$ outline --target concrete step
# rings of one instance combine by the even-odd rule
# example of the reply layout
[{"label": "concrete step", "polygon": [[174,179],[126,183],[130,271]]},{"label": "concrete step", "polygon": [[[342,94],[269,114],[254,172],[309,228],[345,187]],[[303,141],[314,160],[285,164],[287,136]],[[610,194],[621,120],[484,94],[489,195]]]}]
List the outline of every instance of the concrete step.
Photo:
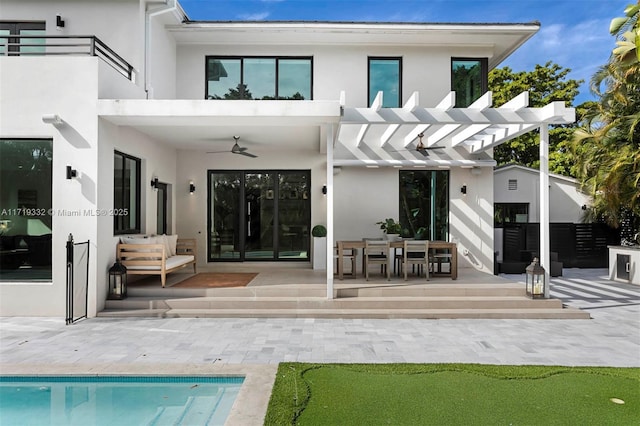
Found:
[{"label": "concrete step", "polygon": [[[351,297],[402,296],[410,297],[415,296],[513,296],[523,295],[525,290],[523,284],[514,283],[494,284],[459,284],[451,281],[435,283],[422,281],[416,282],[399,282],[337,284],[333,287],[336,298]],[[276,297],[280,296],[307,297],[326,297],[326,284],[311,284],[289,285],[281,285],[196,289],[165,287],[167,288],[145,286],[141,287],[129,287],[128,292],[129,297],[150,297],[179,298],[212,296],[235,297]]]},{"label": "concrete step", "polygon": [[337,318],[399,319],[403,318],[422,319],[462,319],[466,318],[481,319],[590,319],[588,313],[576,309],[566,308],[564,309],[359,309],[355,310],[349,309],[217,309],[171,309],[165,313],[165,317],[214,318]]},{"label": "concrete step", "polygon": [[260,297],[254,298],[232,297],[207,297],[183,299],[172,299],[166,300],[166,305],[172,309],[246,309],[250,310],[259,309],[348,309],[352,310],[363,309],[444,309],[501,309],[505,308],[522,309],[542,308],[557,309],[562,308],[562,301],[555,299],[546,299],[534,300],[520,296],[489,297],[475,296],[467,296],[457,297],[362,297],[344,298],[329,300],[317,297]]}]

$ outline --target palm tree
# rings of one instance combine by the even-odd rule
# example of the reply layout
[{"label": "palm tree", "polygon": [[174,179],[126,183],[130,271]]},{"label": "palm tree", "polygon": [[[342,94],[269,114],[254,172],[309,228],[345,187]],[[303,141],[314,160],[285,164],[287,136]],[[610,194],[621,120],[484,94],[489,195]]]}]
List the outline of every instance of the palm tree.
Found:
[{"label": "palm tree", "polygon": [[[637,5],[629,5],[625,11],[627,18],[617,18],[613,20],[610,29],[613,34],[618,36],[617,47],[613,51],[608,63],[601,67],[591,79],[591,90],[600,100],[591,104],[586,113],[582,128],[575,133],[573,150],[578,162],[578,174],[584,187],[593,197],[591,217],[603,217],[607,222],[616,227],[623,225],[621,231],[623,240],[631,240],[640,223],[640,59],[637,54],[640,50],[640,23],[638,18],[640,7],[640,0]],[[634,47],[629,46],[632,39]]]}]

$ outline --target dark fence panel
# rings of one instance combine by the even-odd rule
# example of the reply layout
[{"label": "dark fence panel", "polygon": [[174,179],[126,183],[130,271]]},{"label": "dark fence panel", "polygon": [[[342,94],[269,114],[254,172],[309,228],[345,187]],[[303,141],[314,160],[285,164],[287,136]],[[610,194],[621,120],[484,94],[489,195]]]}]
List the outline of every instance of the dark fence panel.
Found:
[{"label": "dark fence panel", "polygon": [[[562,262],[564,267],[591,268],[608,268],[608,245],[620,245],[620,236],[619,231],[601,223],[576,224],[570,223],[550,223],[550,251],[558,254],[558,261]],[[504,262],[517,262],[528,261],[531,256],[537,256],[539,252],[539,223],[522,223],[518,224],[504,224],[503,256]]]}]

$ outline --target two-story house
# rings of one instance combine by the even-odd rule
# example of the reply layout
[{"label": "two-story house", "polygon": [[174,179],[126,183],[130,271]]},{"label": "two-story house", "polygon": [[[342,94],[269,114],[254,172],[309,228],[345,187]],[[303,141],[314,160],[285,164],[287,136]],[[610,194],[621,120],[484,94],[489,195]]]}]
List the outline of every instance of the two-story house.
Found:
[{"label": "two-story house", "polygon": [[[574,121],[574,111],[555,101],[543,108],[529,108],[527,92],[494,109],[487,88],[487,74],[539,30],[540,24],[467,24],[351,22],[191,22],[176,0],[21,1],[0,0],[0,223],[2,231],[2,259],[0,267],[0,310],[3,315],[63,315],[65,309],[66,243],[71,233],[75,241],[89,241],[88,300],[90,317],[103,308],[107,292],[107,270],[115,261],[115,245],[122,234],[173,234],[198,239],[198,265],[214,262],[311,262],[311,228],[318,223],[328,226],[328,257],[335,241],[381,235],[377,222],[390,216],[400,221],[408,233],[424,227],[430,239],[456,242],[460,266],[493,272],[493,147],[517,135],[540,128],[544,148],[548,124]],[[333,286],[333,264],[327,261],[327,294]]]}]

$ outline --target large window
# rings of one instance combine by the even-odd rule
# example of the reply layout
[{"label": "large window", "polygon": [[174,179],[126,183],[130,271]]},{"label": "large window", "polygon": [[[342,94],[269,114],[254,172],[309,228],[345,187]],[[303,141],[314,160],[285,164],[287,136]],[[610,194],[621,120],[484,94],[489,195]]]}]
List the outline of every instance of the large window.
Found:
[{"label": "large window", "polygon": [[312,99],[312,58],[308,57],[206,57],[206,91],[205,98],[210,99],[254,99],[271,100],[275,99],[288,100],[297,100]]},{"label": "large window", "polygon": [[5,55],[7,51],[11,55],[44,53],[44,39],[40,38],[28,38],[20,39],[10,36],[45,36],[45,22],[0,22],[0,55]]},{"label": "large window", "polygon": [[309,261],[311,203],[309,195],[310,183],[310,174],[309,170],[291,171],[230,171],[209,171],[208,200],[209,234],[209,261],[277,260],[298,261]]},{"label": "large window", "polygon": [[449,172],[444,170],[439,171],[419,170],[401,170],[399,177],[399,200],[400,222],[404,230],[404,237],[414,237],[432,240],[439,240],[448,241],[449,227],[448,221],[449,211]]},{"label": "large window", "polygon": [[529,219],[529,203],[495,203],[494,208],[494,227],[504,227],[505,224],[514,223],[528,223]]},{"label": "large window", "polygon": [[0,281],[50,281],[52,260],[52,174],[53,144],[52,140],[28,139],[0,139]]},{"label": "large window", "polygon": [[368,57],[368,92],[369,96],[368,103],[370,107],[379,91],[383,91],[383,107],[387,107],[392,108],[401,106],[401,85],[402,65],[401,58],[390,58]]},{"label": "large window", "polygon": [[473,59],[471,58],[452,58],[452,90],[456,92],[456,107],[461,108],[467,107],[484,94],[488,89],[488,66],[486,58]]},{"label": "large window", "polygon": [[116,151],[114,153],[114,210],[123,213],[114,216],[114,233],[118,234],[139,233],[141,228],[140,223],[141,160],[135,157]]}]

